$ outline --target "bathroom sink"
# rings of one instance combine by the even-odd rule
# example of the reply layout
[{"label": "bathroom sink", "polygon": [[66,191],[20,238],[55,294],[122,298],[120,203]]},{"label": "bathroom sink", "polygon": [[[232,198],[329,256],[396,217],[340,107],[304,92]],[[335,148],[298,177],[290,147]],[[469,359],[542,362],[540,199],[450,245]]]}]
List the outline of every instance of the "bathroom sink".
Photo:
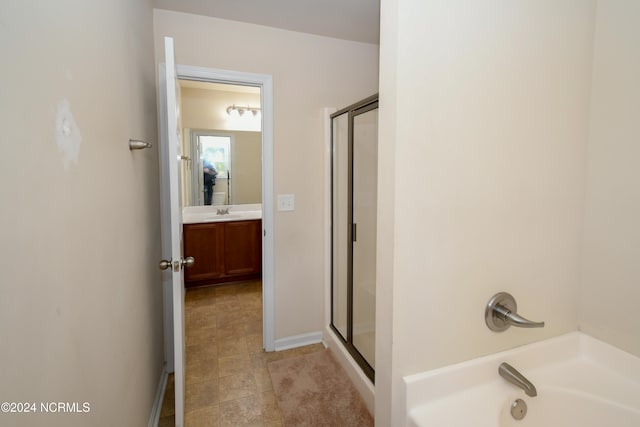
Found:
[{"label": "bathroom sink", "polygon": [[217,214],[216,211],[201,212],[195,213],[185,213],[183,216],[183,223],[219,222],[261,219],[263,213],[259,210],[254,210],[248,211],[232,211],[227,214]]}]

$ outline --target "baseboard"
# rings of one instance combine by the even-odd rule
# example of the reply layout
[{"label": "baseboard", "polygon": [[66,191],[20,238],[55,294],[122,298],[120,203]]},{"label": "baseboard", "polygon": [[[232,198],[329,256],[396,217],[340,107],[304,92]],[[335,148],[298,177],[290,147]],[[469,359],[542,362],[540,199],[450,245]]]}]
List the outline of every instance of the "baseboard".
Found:
[{"label": "baseboard", "polygon": [[312,344],[321,343],[322,341],[322,332],[316,332],[298,335],[277,339],[275,341],[275,350],[278,351],[285,350]]},{"label": "baseboard", "polygon": [[157,427],[159,422],[162,406],[165,391],[168,379],[168,373],[165,366],[163,366],[158,385],[148,424],[148,427]]}]

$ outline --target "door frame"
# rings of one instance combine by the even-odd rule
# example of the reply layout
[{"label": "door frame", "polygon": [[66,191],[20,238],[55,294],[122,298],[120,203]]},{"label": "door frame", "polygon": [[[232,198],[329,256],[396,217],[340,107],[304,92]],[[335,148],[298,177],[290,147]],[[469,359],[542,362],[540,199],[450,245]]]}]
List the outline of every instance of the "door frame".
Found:
[{"label": "door frame", "polygon": [[[263,346],[266,351],[275,351],[274,324],[275,305],[274,286],[274,199],[273,178],[274,174],[273,165],[273,80],[271,75],[260,74],[201,67],[176,64],[177,79],[261,87],[262,143],[262,255],[262,286],[263,308]],[[165,342],[173,342],[173,336],[166,336]],[[172,330],[165,333],[173,335]]]}]

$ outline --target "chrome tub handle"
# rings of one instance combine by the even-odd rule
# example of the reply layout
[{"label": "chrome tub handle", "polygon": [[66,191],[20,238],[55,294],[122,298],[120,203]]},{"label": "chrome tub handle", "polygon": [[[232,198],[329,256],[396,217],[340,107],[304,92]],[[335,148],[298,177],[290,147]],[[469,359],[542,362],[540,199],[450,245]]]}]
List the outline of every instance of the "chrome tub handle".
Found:
[{"label": "chrome tub handle", "polygon": [[512,325],[517,327],[526,328],[542,328],[546,324],[543,322],[535,322],[527,319],[517,313],[517,304],[513,296],[505,292],[500,292],[493,296],[487,304],[485,311],[485,321],[490,330],[497,332],[501,332],[507,329]]}]

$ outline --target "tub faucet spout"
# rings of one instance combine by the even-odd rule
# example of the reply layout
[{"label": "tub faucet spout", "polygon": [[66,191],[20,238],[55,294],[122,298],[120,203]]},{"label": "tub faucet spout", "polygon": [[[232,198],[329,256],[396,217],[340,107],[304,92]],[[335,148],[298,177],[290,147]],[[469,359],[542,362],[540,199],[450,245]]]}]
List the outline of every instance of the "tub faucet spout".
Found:
[{"label": "tub faucet spout", "polygon": [[537,396],[537,391],[534,385],[528,380],[518,371],[508,363],[504,362],[500,364],[498,371],[499,375],[509,382],[524,390],[524,391],[528,396],[533,397]]}]

